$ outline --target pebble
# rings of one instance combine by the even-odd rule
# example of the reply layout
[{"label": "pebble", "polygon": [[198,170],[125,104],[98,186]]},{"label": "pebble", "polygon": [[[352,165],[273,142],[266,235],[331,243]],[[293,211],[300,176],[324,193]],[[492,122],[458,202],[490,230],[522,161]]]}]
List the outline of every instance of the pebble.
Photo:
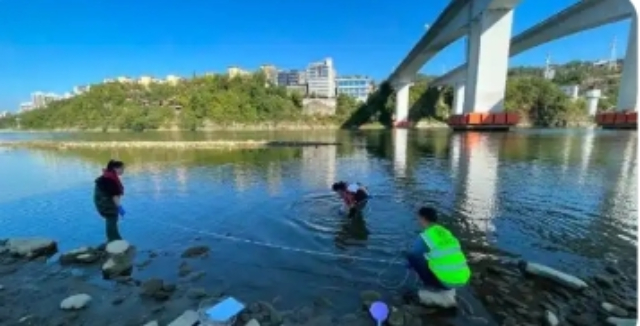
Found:
[{"label": "pebble", "polygon": [[618,317],[626,317],[628,316],[628,312],[622,308],[608,302],[603,302],[601,306],[604,310],[610,314],[611,314]]},{"label": "pebble", "polygon": [[84,308],[90,302],[92,298],[87,294],[77,294],[64,299],[60,304],[60,308],[64,310],[76,310]]},{"label": "pebble", "polygon": [[559,325],[559,320],[557,316],[552,312],[548,310],[546,310],[545,313],[545,320],[547,325],[550,326],[555,326]]},{"label": "pebble", "polygon": [[194,299],[200,299],[208,296],[207,291],[202,288],[192,288],[188,291],[187,295],[189,298]]},{"label": "pebble", "polygon": [[605,270],[611,274],[615,275],[619,275],[622,273],[618,269],[612,266],[607,266],[606,265]]},{"label": "pebble", "polygon": [[208,246],[202,245],[198,245],[200,246],[194,246],[187,249],[182,253],[181,257],[184,258],[193,258],[195,257],[202,256],[208,253],[210,249]]},{"label": "pebble", "polygon": [[392,307],[387,322],[390,326],[403,326],[405,321],[404,319],[404,312],[400,310],[395,307]]},{"label": "pebble", "polygon": [[260,326],[260,324],[256,319],[252,319],[246,323],[245,326]]},{"label": "pebble", "polygon": [[610,277],[602,275],[596,275],[594,278],[595,282],[601,286],[609,288],[613,286],[613,281]]},{"label": "pebble", "polygon": [[606,319],[606,321],[609,325],[620,326],[636,326],[639,324],[638,323],[637,319],[626,319],[614,317],[610,317]]},{"label": "pebble", "polygon": [[368,290],[360,293],[360,297],[362,302],[366,309],[374,302],[380,300],[382,296],[379,292],[374,291],[370,290]]},{"label": "pebble", "polygon": [[199,316],[197,312],[192,310],[187,310],[181,315],[169,324],[167,325],[170,326],[192,326],[198,322],[199,320]]}]

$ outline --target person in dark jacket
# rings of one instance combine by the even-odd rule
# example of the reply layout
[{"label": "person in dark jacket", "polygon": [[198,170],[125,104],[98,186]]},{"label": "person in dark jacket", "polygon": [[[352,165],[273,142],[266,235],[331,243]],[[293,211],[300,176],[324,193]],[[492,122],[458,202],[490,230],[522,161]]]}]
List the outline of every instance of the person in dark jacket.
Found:
[{"label": "person in dark jacket", "polygon": [[118,227],[118,219],[126,214],[121,204],[121,201],[124,194],[124,188],[120,180],[120,176],[124,173],[125,166],[123,162],[114,160],[110,160],[104,170],[102,175],[95,180],[94,197],[94,203],[98,212],[105,220],[107,241],[109,242],[122,239]]}]

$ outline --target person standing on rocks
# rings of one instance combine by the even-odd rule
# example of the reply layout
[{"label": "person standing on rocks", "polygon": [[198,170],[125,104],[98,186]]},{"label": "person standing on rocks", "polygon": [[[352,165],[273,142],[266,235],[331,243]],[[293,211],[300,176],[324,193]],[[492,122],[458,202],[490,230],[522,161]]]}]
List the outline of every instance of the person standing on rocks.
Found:
[{"label": "person standing on rocks", "polygon": [[107,165],[106,169],[103,170],[103,174],[95,180],[94,197],[94,203],[98,212],[105,220],[107,241],[109,242],[122,239],[118,227],[118,221],[119,217],[124,216],[125,212],[121,204],[122,197],[124,194],[124,187],[120,180],[120,176],[124,173],[125,166],[123,162],[114,160],[110,160]]},{"label": "person standing on rocks", "polygon": [[406,254],[407,262],[409,268],[414,270],[428,290],[445,291],[465,286],[470,281],[471,271],[467,264],[466,258],[461,249],[460,244],[456,237],[448,230],[444,227],[438,224],[438,215],[436,209],[429,207],[421,207],[418,212],[418,222],[423,229],[415,243],[412,251]]}]

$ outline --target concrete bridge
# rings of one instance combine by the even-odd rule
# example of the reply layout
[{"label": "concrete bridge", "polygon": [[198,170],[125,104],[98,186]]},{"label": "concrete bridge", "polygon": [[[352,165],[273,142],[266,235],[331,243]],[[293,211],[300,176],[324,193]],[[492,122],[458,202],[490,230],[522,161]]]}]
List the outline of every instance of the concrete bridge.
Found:
[{"label": "concrete bridge", "polygon": [[600,126],[616,128],[636,128],[639,97],[638,70],[638,11],[640,0],[582,0],[516,36],[512,38],[513,12],[521,0],[453,0],[434,23],[392,73],[388,79],[396,91],[396,108],[394,124],[398,127],[408,125],[409,89],[417,72],[440,51],[460,38],[467,37],[466,63],[433,81],[430,86],[454,86],[453,114],[448,122],[453,129],[507,129],[518,122],[518,115],[504,112],[504,101],[509,57],[513,56],[545,43],[583,31],[626,19],[631,19],[629,36],[616,112],[597,115],[596,120]]}]

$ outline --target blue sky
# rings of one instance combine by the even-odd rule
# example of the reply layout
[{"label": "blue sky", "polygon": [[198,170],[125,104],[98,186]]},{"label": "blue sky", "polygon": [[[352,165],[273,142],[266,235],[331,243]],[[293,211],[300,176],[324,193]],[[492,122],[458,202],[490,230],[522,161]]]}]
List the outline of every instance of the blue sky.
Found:
[{"label": "blue sky", "polygon": [[[445,0],[201,0],[0,0],[0,109],[16,110],[19,102],[28,100],[30,92],[37,90],[59,92],[69,91],[73,86],[98,82],[107,77],[150,75],[161,77],[170,74],[188,76],[195,72],[215,71],[222,72],[231,64],[254,70],[265,62],[285,68],[305,67],[306,63],[331,56],[339,74],[364,74],[383,80],[399,62],[425,31],[425,25],[433,22],[449,1]],[[585,32],[532,49],[511,60],[512,65],[543,65],[546,53],[550,53],[554,62],[564,62],[576,59],[596,59],[608,57],[609,45],[615,35],[618,39],[618,55],[623,57],[628,33],[628,22],[621,22]],[[576,2],[576,0],[523,0],[515,13],[514,34],[522,31],[558,11]],[[460,41],[441,53],[422,69],[427,72],[439,74],[462,63],[463,45]]]}]

